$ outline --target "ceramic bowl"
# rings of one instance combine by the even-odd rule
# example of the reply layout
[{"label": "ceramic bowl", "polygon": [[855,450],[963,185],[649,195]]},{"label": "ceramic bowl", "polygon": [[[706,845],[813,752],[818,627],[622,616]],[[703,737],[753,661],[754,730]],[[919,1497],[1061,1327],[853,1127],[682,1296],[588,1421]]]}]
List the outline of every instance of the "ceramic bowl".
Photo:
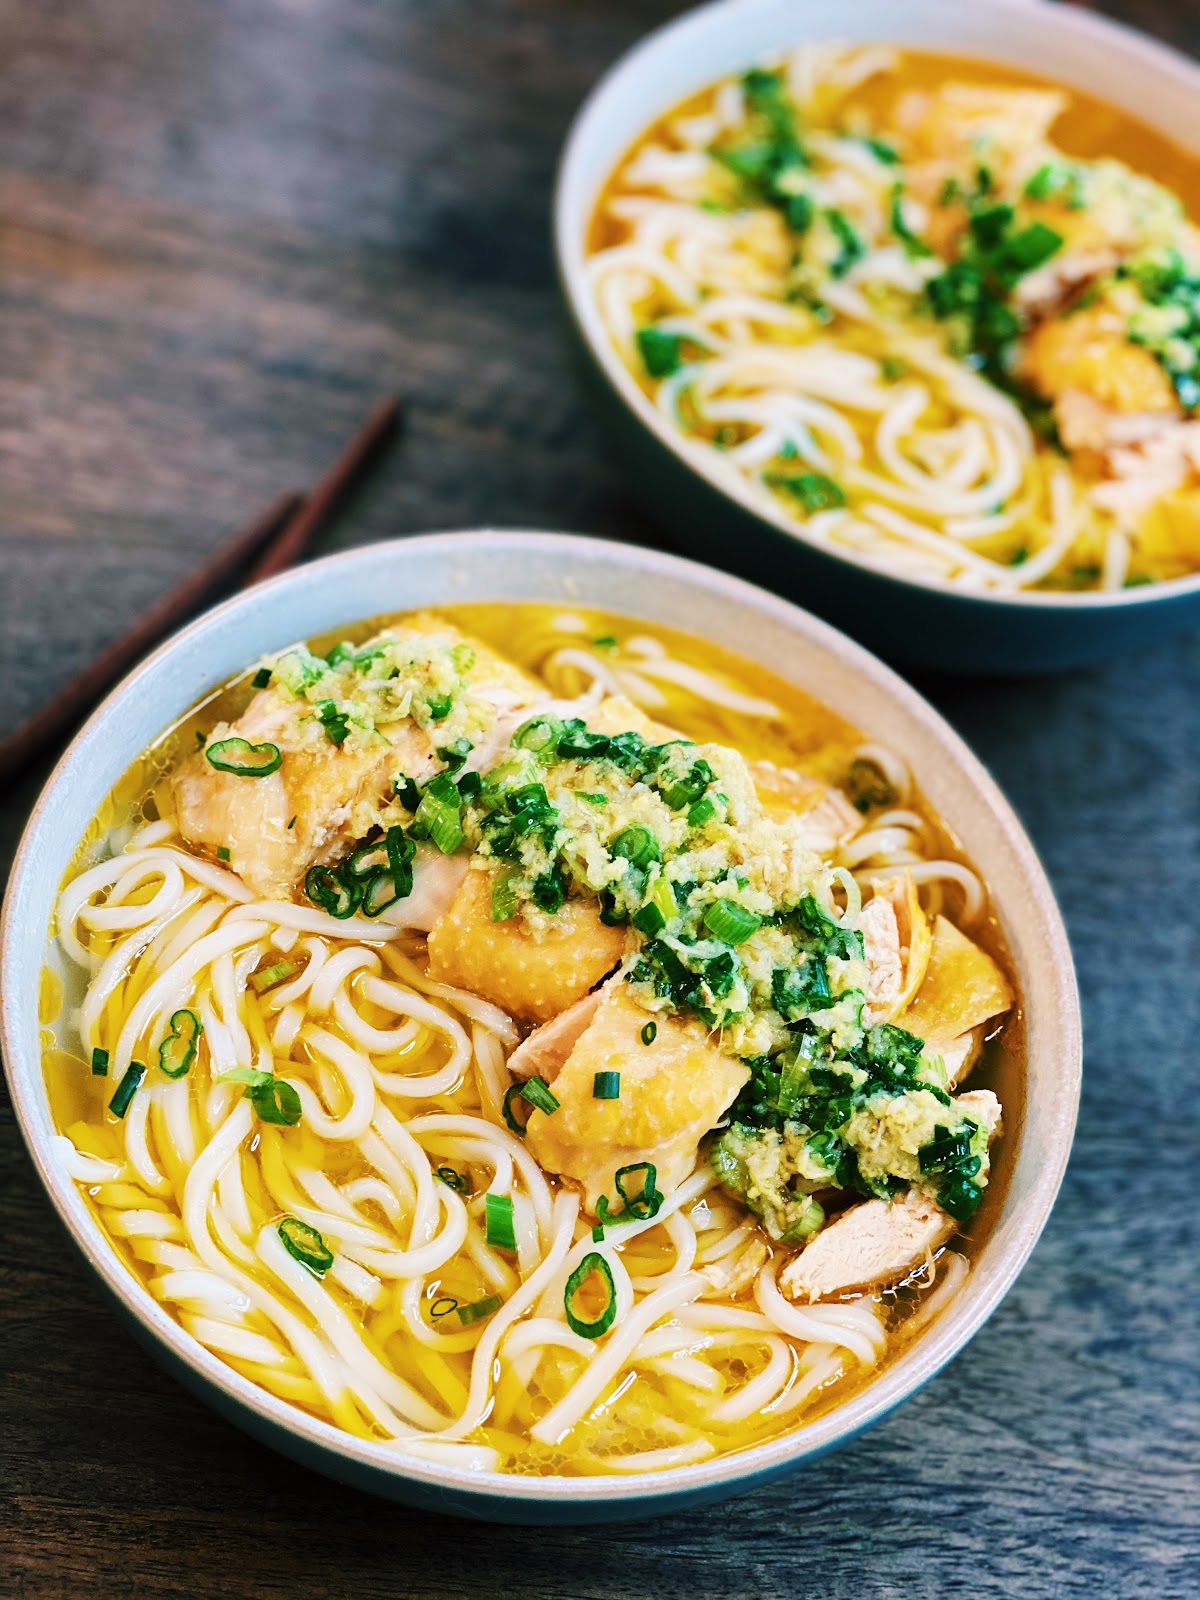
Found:
[{"label": "ceramic bowl", "polygon": [[661,114],[704,86],[808,40],[881,41],[1007,63],[1086,90],[1160,128],[1200,157],[1200,66],[1128,29],[1075,7],[1030,0],[812,0],[722,0],[689,13],[652,34],[620,60],[601,81],[576,117],[565,148],[556,193],[555,241],[560,281],[584,387],[639,500],[676,538],[679,549],[793,596],[889,657],[955,672],[1021,673],[1077,666],[1200,624],[1200,575],[1111,593],[973,594],[942,579],[903,577],[857,553],[835,554],[782,510],[774,515],[713,478],[681,449],[679,437],[638,386],[608,338],[586,277],[585,236],[598,193],[627,149]]},{"label": "ceramic bowl", "polygon": [[[1080,1021],[1070,953],[1051,889],[1018,820],[984,769],[945,722],[890,670],[822,621],[737,579],[673,557],[576,536],[483,531],[423,536],[364,548],[306,566],[214,608],[163,646],[114,691],[73,741],[43,791],[24,834],[6,896],[0,942],[3,1054],[15,1106],[37,1176],[91,1268],[143,1344],[188,1387],[246,1431],[323,1473],[405,1503],[487,1519],[523,1522],[587,1522],[641,1516],[742,1492],[845,1442],[895,1408],[956,1354],[997,1305],[1035,1245],[1058,1189],[1072,1137],[1080,1077]],[[685,629],[746,655],[807,690],[874,738],[884,739],[910,762],[927,796],[983,873],[1009,941],[1021,992],[1029,1048],[1025,1117],[1006,1133],[1007,1190],[974,1269],[956,1300],[875,1381],[834,1411],[779,1440],[701,1465],[616,1480],[506,1477],[435,1466],[353,1437],[273,1397],[234,1372],[190,1337],[122,1263],[53,1153],[52,1122],[40,1061],[38,995],[52,906],[74,851],[104,797],[143,749],[203,695],[260,654],[381,612],[459,602],[520,600],[578,604],[580,600],[649,622]]]}]

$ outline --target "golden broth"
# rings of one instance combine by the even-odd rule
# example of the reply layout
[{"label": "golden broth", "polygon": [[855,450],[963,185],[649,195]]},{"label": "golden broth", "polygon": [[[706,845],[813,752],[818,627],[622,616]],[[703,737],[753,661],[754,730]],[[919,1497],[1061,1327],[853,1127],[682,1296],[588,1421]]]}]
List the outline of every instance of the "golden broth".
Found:
[{"label": "golden broth", "polygon": [[[689,636],[588,608],[570,613],[575,632],[563,632],[561,609],[536,604],[449,606],[440,614],[538,677],[561,645],[612,639],[616,651],[638,635],[658,640],[674,659],[719,675],[733,688],[776,703],[784,717],[769,724],[736,712],[705,710],[685,691],[666,682],[667,706],[656,713],[696,740],[717,740],[833,782],[845,773],[861,735],[805,693],[760,667]],[[706,1399],[656,1370],[627,1371],[562,1444],[537,1444],[528,1431],[567,1387],[569,1372],[552,1358],[543,1360],[535,1383],[524,1382],[513,1364],[504,1368],[485,1423],[469,1436],[496,1451],[503,1471],[535,1475],[595,1473],[614,1454],[668,1448],[674,1417],[701,1427]],[[92,1075],[83,1050],[65,1022],[62,981],[48,969],[42,991],[45,1077],[55,1124],[87,1155],[120,1161],[127,1130],[107,1109],[114,1080]],[[242,710],[251,693],[249,668],[182,718],[134,765],[106,801],[64,882],[64,887],[92,862],[114,830],[159,817],[169,806],[162,778],[197,746],[196,735]],[[248,1212],[263,1222],[300,1208],[293,1172],[309,1165],[339,1184],[371,1179],[374,1169],[353,1145],[317,1137],[305,1120],[293,1127],[258,1126],[240,1167]],[[474,1335],[466,1329],[435,1350],[407,1333],[396,1288],[367,1309],[343,1292],[337,1299],[369,1351],[430,1401],[460,1408],[468,1396]],[[1017,1010],[989,1044],[971,1083],[996,1088],[1004,1104],[1006,1128],[982,1207],[961,1246],[968,1257],[975,1254],[997,1215],[1020,1134],[1023,1097],[1023,1041]],[[126,1180],[83,1184],[95,1214],[121,1258],[153,1290],[162,1263],[146,1259],[157,1246],[152,1234],[125,1231],[121,1218],[151,1212],[172,1228],[188,1173],[163,1160],[165,1182],[156,1194]],[[741,1450],[785,1432],[833,1408],[877,1375],[882,1365],[848,1373],[815,1392],[799,1419],[757,1415],[711,1432],[717,1454]],[[365,1437],[387,1437],[352,1405],[331,1405],[298,1373],[225,1351],[222,1358],[244,1375],[308,1411]],[[448,1298],[469,1306],[498,1286],[478,1262],[458,1257],[428,1280],[421,1294],[426,1313]],[[675,1249],[659,1225],[621,1247],[621,1258],[635,1276],[667,1269]],[[482,1100],[470,1069],[450,1091],[405,1102],[409,1114],[479,1112]],[[425,1028],[407,1045],[379,1059],[393,1073],[419,1060],[436,1065],[448,1055],[443,1041]],[[889,1332],[885,1363],[905,1347],[905,1321],[921,1299],[914,1289],[875,1298],[886,1308]],[[734,1385],[753,1377],[763,1358],[750,1341],[716,1362],[717,1373]],[[967,864],[957,841],[917,795],[908,802],[928,818],[939,855]],[[260,999],[247,987],[240,1009],[252,1038],[268,1040],[272,1021]],[[325,651],[341,639],[360,642],[399,618],[382,616],[313,641]],[[990,907],[977,930],[980,940],[1011,973],[1000,929]],[[132,968],[113,1004],[124,1015],[146,984]],[[320,1063],[297,1046],[287,1070],[320,1081]],[[193,1112],[210,1089],[199,1070],[185,1080]],[[460,1159],[455,1164],[477,1188],[487,1185],[487,1169]],[[748,1292],[736,1303],[752,1307]]]}]

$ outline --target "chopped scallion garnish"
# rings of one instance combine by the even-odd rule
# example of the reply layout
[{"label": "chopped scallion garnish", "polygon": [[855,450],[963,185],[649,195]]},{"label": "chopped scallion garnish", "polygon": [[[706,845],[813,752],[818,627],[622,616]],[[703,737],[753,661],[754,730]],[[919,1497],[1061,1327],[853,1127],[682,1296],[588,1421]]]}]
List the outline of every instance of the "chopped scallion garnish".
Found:
[{"label": "chopped scallion garnish", "polygon": [[618,1071],[607,1070],[595,1073],[593,1084],[593,1098],[600,1100],[612,1100],[620,1097],[620,1075]]},{"label": "chopped scallion garnish", "polygon": [[228,864],[231,860],[231,854],[230,849],[223,845],[218,847],[216,852],[218,861]]},{"label": "chopped scallion garnish", "polygon": [[207,747],[205,754],[208,761],[216,770],[234,775],[261,778],[278,771],[282,761],[282,754],[278,746],[269,742],[255,745],[240,737],[232,737],[217,742]]},{"label": "chopped scallion garnish", "polygon": [[523,1097],[524,1084],[519,1082],[513,1084],[506,1090],[502,1104],[502,1114],[509,1129],[520,1137],[524,1137],[526,1130],[525,1124],[517,1120],[512,1110],[515,1099]]},{"label": "chopped scallion garnish", "polygon": [[260,668],[255,674],[252,680],[252,687],[258,690],[265,688],[270,684],[272,675],[271,670],[266,668]]},{"label": "chopped scallion garnish", "polygon": [[453,1167],[446,1165],[435,1168],[435,1174],[441,1182],[459,1194],[467,1194],[470,1190],[470,1183],[468,1178]]},{"label": "chopped scallion garnish", "polygon": [[[600,1252],[588,1252],[568,1278],[564,1294],[564,1308],[568,1325],[579,1336],[591,1339],[598,1338],[610,1328],[615,1320],[617,1300],[614,1279],[607,1260]],[[606,1291],[606,1304],[596,1319],[579,1318],[574,1309],[575,1298],[594,1274],[599,1278]]]},{"label": "chopped scallion garnish", "polygon": [[732,945],[737,945],[743,942],[762,926],[762,918],[731,899],[721,899],[712,903],[707,909],[704,916],[704,924],[714,937]]},{"label": "chopped scallion garnish", "polygon": [[107,1077],[110,1057],[108,1051],[97,1047],[93,1049],[91,1061],[91,1071],[93,1075]]},{"label": "chopped scallion garnish", "polygon": [[559,1109],[560,1103],[543,1079],[534,1075],[521,1086],[521,1094],[528,1103],[546,1115],[551,1115]]},{"label": "chopped scallion garnish", "polygon": [[277,1230],[285,1248],[291,1256],[316,1276],[321,1278],[333,1265],[334,1257],[320,1232],[296,1217],[289,1216],[282,1219],[277,1225]]},{"label": "chopped scallion garnish", "polygon": [[159,1054],[159,1066],[163,1073],[174,1080],[186,1075],[194,1059],[202,1026],[197,1016],[190,1010],[182,1009],[176,1011],[170,1018],[170,1032],[160,1045]]},{"label": "chopped scallion garnish", "polygon": [[640,1038],[643,1045],[648,1046],[653,1043],[657,1035],[657,1023],[653,1019],[644,1025],[640,1031]]},{"label": "chopped scallion garnish", "polygon": [[146,1066],[138,1061],[131,1061],[120,1081],[109,1103],[109,1108],[117,1118],[123,1118],[127,1112],[137,1089],[145,1075]]},{"label": "chopped scallion garnish", "polygon": [[490,1316],[501,1307],[502,1302],[499,1296],[492,1295],[466,1306],[459,1305],[456,1308],[461,1324],[465,1327]]},{"label": "chopped scallion garnish", "polygon": [[510,1196],[489,1193],[484,1196],[486,1241],[490,1246],[510,1250],[516,1250],[513,1201]]},{"label": "chopped scallion garnish", "polygon": [[251,975],[250,983],[256,993],[260,995],[292,976],[300,969],[299,961],[286,960],[266,967]]}]

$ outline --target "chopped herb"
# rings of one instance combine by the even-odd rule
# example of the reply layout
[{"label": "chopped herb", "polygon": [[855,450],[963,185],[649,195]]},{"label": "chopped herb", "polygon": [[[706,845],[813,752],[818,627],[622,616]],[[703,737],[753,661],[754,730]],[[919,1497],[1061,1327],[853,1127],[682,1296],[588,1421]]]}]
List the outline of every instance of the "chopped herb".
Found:
[{"label": "chopped herb", "polygon": [[608,651],[615,650],[618,646],[618,641],[614,635],[605,635],[592,640],[593,648]]},{"label": "chopped herb", "polygon": [[240,737],[232,737],[217,742],[206,749],[206,758],[216,770],[234,775],[258,778],[267,776],[278,770],[282,761],[282,754],[278,746],[269,742],[255,745]]},{"label": "chopped herb", "polygon": [[135,1092],[145,1075],[146,1065],[133,1059],[129,1064],[120,1081],[109,1103],[109,1110],[119,1118],[124,1118],[132,1101]]},{"label": "chopped herb", "polygon": [[513,1200],[507,1195],[489,1193],[484,1196],[485,1212],[485,1232],[487,1245],[508,1250],[516,1250]]},{"label": "chopped herb", "polygon": [[502,1302],[499,1296],[491,1295],[469,1305],[459,1305],[455,1308],[461,1324],[465,1327],[491,1316],[496,1311],[500,1309]]},{"label": "chopped herb", "polygon": [[468,1194],[470,1190],[470,1183],[467,1177],[449,1165],[443,1165],[435,1168],[435,1175],[445,1185],[460,1194]]},{"label": "chopped herb", "polygon": [[637,331],[636,339],[639,351],[648,374],[653,378],[660,379],[668,377],[677,372],[683,364],[682,348],[683,340],[681,335],[670,333],[654,327],[645,327]]},{"label": "chopped herb", "polygon": [[443,1317],[455,1311],[460,1307],[458,1301],[452,1297],[443,1296],[434,1300],[430,1307],[430,1317],[434,1320],[439,1320]]},{"label": "chopped herb", "polygon": [[91,1071],[92,1075],[104,1077],[108,1074],[110,1056],[108,1051],[98,1047],[93,1049],[91,1060]]},{"label": "chopped herb", "polygon": [[633,866],[641,868],[660,859],[661,853],[658,841],[650,829],[642,824],[634,824],[620,831],[609,845],[612,856],[628,860]]},{"label": "chopped herb", "polygon": [[226,863],[231,862],[231,852],[227,846],[218,846],[216,854],[219,861]]},{"label": "chopped herb", "polygon": [[298,1218],[289,1216],[279,1220],[277,1230],[282,1243],[289,1254],[316,1277],[321,1278],[334,1265],[334,1257],[320,1232]]},{"label": "chopped herb", "polygon": [[821,510],[842,507],[846,502],[845,493],[834,480],[819,472],[784,473],[768,472],[764,474],[764,482],[771,488],[785,492],[799,500],[805,512],[814,513]]},{"label": "chopped herb", "polygon": [[261,1121],[278,1126],[293,1126],[300,1121],[302,1110],[300,1098],[293,1085],[269,1072],[246,1068],[236,1068],[216,1078],[218,1083],[233,1083],[244,1085],[243,1098],[249,1099]]},{"label": "chopped herb", "polygon": [[890,217],[891,230],[901,241],[908,256],[914,259],[929,257],[934,253],[928,244],[913,232],[905,219],[903,201],[903,186],[897,182],[892,191]]},{"label": "chopped herb", "polygon": [[318,721],[324,728],[330,741],[340,748],[348,735],[350,726],[348,716],[340,710],[334,700],[326,700],[319,704],[315,714]]},{"label": "chopped herb", "polygon": [[[609,1207],[606,1195],[601,1195],[597,1205],[597,1215],[602,1224],[608,1225],[624,1220],[648,1220],[657,1215],[662,1206],[664,1197],[656,1188],[657,1168],[652,1162],[639,1162],[622,1167],[615,1172],[614,1183],[622,1203],[620,1209],[614,1211]],[[633,1174],[640,1175],[639,1185],[631,1193],[627,1190],[626,1181]]]},{"label": "chopped herb", "polygon": [[537,1075],[525,1081],[520,1090],[523,1097],[531,1106],[548,1116],[560,1109],[560,1103],[544,1080]]},{"label": "chopped herb", "polygon": [[862,237],[842,212],[828,207],[824,213],[825,218],[837,238],[840,248],[829,269],[835,279],[845,276],[854,264],[866,254],[866,244]]},{"label": "chopped herb", "polygon": [[524,1084],[520,1082],[515,1082],[506,1090],[502,1104],[502,1114],[505,1122],[509,1129],[519,1137],[525,1137],[526,1125],[516,1119],[513,1108],[515,1100],[523,1097]]},{"label": "chopped herb", "polygon": [[643,1046],[650,1046],[654,1041],[657,1035],[657,1023],[653,1019],[644,1025],[640,1031],[640,1038]]},{"label": "chopped herb", "polygon": [[[564,1306],[567,1322],[573,1332],[587,1339],[597,1339],[612,1326],[616,1316],[617,1298],[613,1275],[606,1258],[598,1252],[588,1252],[568,1278],[564,1294]],[[605,1306],[594,1320],[582,1318],[575,1311],[575,1298],[593,1275],[600,1279],[606,1294]]]},{"label": "chopped herb", "polygon": [[851,763],[847,777],[847,791],[856,809],[864,813],[875,808],[893,805],[896,800],[896,793],[878,768],[872,762],[858,758]]},{"label": "chopped herb", "polygon": [[305,891],[309,899],[318,905],[330,915],[340,920],[350,918],[362,901],[363,886],[339,870],[335,870],[325,865],[316,865],[309,869],[305,878]]},{"label": "chopped herb", "polygon": [[261,690],[270,684],[272,674],[269,668],[260,668],[255,674],[252,680],[252,687],[257,690]]},{"label": "chopped herb", "polygon": [[620,1075],[618,1071],[606,1070],[594,1074],[593,1087],[593,1098],[600,1100],[612,1100],[620,1097]]},{"label": "chopped herb", "polygon": [[707,908],[703,919],[705,927],[717,938],[728,944],[735,945],[741,944],[762,926],[762,918],[733,900],[723,898],[715,901]]},{"label": "chopped herb", "polygon": [[296,974],[300,969],[299,961],[285,960],[271,965],[252,974],[249,981],[256,993],[261,995]]},{"label": "chopped herb", "polygon": [[172,1014],[169,1025],[170,1031],[159,1047],[159,1067],[168,1078],[177,1079],[187,1075],[195,1057],[198,1041],[203,1029],[199,1019],[191,1010],[181,1009]]}]

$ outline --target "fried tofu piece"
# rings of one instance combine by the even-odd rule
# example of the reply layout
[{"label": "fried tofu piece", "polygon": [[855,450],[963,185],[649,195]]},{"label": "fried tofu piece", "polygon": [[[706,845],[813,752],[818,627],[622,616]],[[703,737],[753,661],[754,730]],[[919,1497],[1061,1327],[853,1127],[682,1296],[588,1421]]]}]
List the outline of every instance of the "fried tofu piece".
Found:
[{"label": "fried tofu piece", "polygon": [[585,995],[617,966],[626,950],[627,931],[601,923],[597,903],[569,898],[539,937],[514,919],[494,923],[490,912],[495,871],[475,863],[468,871],[448,913],[436,923],[429,935],[429,974],[434,980],[461,987],[490,1001],[520,1021],[547,1022]]},{"label": "fried tofu piece", "polygon": [[[615,1173],[622,1167],[649,1161],[656,1167],[656,1187],[666,1196],[692,1171],[700,1139],[713,1128],[750,1075],[745,1064],[714,1047],[701,1025],[668,1017],[655,1018],[656,1031],[649,1045],[641,1037],[650,1017],[631,997],[624,982],[607,984],[603,997],[553,1080],[559,1108],[549,1115],[536,1110],[527,1121],[526,1144],[543,1168],[573,1180],[583,1187],[587,1207],[593,1214],[602,1195],[616,1211],[624,1205],[615,1187]],[[594,1097],[594,1078],[601,1071],[620,1072],[620,1096],[601,1101]]]},{"label": "fried tofu piece", "polygon": [[1179,405],[1169,377],[1151,352],[1127,339],[1126,319],[1108,307],[1096,306],[1042,322],[1026,338],[1021,356],[1021,373],[1045,398],[1056,401],[1075,390],[1119,413],[1179,414]]},{"label": "fried tofu piece", "polygon": [[1136,543],[1139,558],[1159,570],[1164,577],[1174,577],[1200,569],[1200,488],[1177,491],[1161,497],[1143,519],[1137,530]]},{"label": "fried tofu piece", "polygon": [[895,1019],[898,1025],[922,1038],[930,1049],[948,1056],[956,1051],[963,1036],[1010,1009],[1014,1000],[1012,988],[996,961],[940,914],[935,920],[925,976],[910,1006]]},{"label": "fried tofu piece", "polygon": [[921,1267],[953,1235],[956,1225],[951,1217],[919,1189],[911,1189],[893,1200],[870,1199],[852,1207],[822,1229],[784,1269],[779,1280],[781,1290],[792,1299],[818,1301],[865,1290],[895,1287]]}]

